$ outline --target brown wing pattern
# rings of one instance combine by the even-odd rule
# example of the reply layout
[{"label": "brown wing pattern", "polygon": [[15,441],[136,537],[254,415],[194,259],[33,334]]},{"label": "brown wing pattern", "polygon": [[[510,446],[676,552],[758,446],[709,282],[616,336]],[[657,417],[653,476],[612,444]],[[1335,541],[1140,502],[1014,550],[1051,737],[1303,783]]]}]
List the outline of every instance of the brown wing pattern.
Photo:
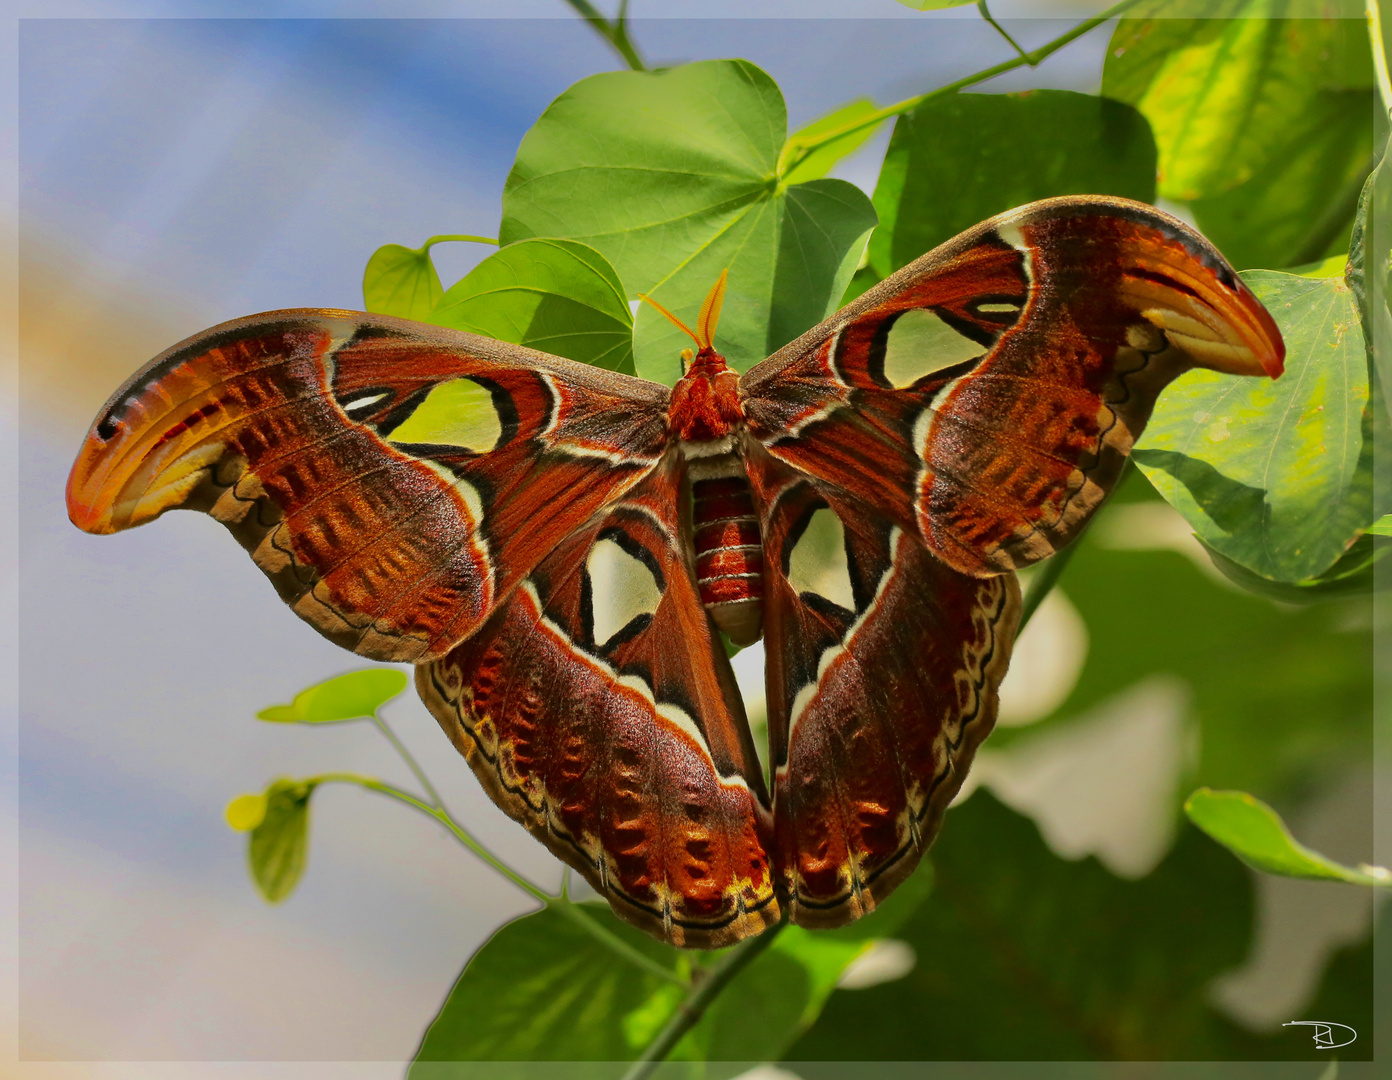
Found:
[{"label": "brown wing pattern", "polygon": [[69,480],[68,501],[72,520],[90,532],[112,532],[145,522],[172,508],[204,509],[229,526],[294,610],[332,640],[376,660],[421,660],[442,654],[480,625],[498,601],[567,535],[641,479],[658,460],[665,444],[665,387],[498,342],[381,316],[318,310],[290,310],[259,315],[216,326],[157,357],[116,393],[94,423]]},{"label": "brown wing pattern", "polygon": [[1035,203],[992,219],[917,260],[745,375],[740,384],[750,431],[777,459],[861,498],[890,520],[922,538],[937,556],[967,574],[989,574],[1034,563],[1068,542],[1110,490],[1161,389],[1193,365],[1246,374],[1280,374],[1284,346],[1270,317],[1208,242],[1181,223],[1143,204],[1116,199],[1072,197]]},{"label": "brown wing pattern", "polygon": [[606,896],[619,916],[676,945],[709,948],[727,945],[778,921],[766,795],[734,678],[699,599],[677,511],[682,490],[679,459],[673,458],[546,558],[479,631],[441,659],[418,668],[417,685],[426,703],[496,802]]},{"label": "brown wing pattern", "polygon": [[1019,616],[1019,591],[1013,573],[984,578],[963,575],[932,555],[917,537],[835,489],[799,475],[754,446],[749,453],[751,481],[765,536],[765,637],[771,766],[774,776],[775,847],[790,917],[803,926],[832,926],[850,921],[871,910],[912,871],[938,831],[941,815],[965,778],[976,748],[994,726],[998,687],[1007,665]]}]

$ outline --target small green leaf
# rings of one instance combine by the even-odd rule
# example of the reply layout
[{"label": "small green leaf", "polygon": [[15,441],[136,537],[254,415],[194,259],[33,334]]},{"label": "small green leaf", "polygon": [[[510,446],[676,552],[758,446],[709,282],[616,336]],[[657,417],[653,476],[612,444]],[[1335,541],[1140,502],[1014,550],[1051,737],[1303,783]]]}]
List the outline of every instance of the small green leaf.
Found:
[{"label": "small green leaf", "polygon": [[257,889],[268,903],[279,903],[288,897],[300,879],[306,863],[309,819],[309,802],[317,783],[313,781],[278,780],[269,785],[264,795],[265,809],[263,818],[251,831],[248,844],[248,865]]},{"label": "small green leaf", "polygon": [[248,793],[236,797],[229,802],[225,810],[225,817],[230,829],[241,832],[248,832],[256,828],[265,818],[268,803],[266,795],[259,793]]},{"label": "small green leaf", "polygon": [[881,278],[987,217],[1044,197],[1086,193],[1119,195],[1143,201],[1154,200],[1156,151],[1146,120],[1129,105],[1071,91],[1042,90],[1016,94],[955,94],[928,102],[897,120],[873,200],[881,223],[869,243],[869,265]]},{"label": "small green leaf", "polygon": [[[723,268],[729,270],[729,286],[715,342],[736,370],[743,371],[835,310],[875,219],[867,198],[852,185],[828,178],[788,187],[776,173],[786,134],[786,109],[778,87],[766,73],[744,60],[702,61],[657,72],[611,72],[582,79],[555,100],[523,140],[503,195],[502,239],[509,243],[532,237],[566,237],[584,242],[606,255],[633,298],[641,290],[690,322]],[[645,306],[637,313],[633,336],[636,373],[669,384],[681,375],[680,352],[689,340],[658,313]]]},{"label": "small green leaf", "polygon": [[429,245],[414,250],[395,244],[388,244],[377,249],[369,259],[364,273],[363,288],[366,311],[424,321],[443,294],[443,287],[429,254]]},{"label": "small green leaf", "polygon": [[1380,518],[1376,521],[1368,528],[1367,532],[1373,535],[1380,536],[1392,536],[1392,514],[1388,514]]},{"label": "small green leaf", "polygon": [[1207,545],[1256,574],[1277,582],[1301,582],[1321,575],[1339,559],[1374,516],[1368,366],[1359,316],[1347,283],[1337,278],[1313,278],[1256,270],[1242,276],[1277,321],[1287,346],[1286,371],[1280,379],[1235,378],[1205,370],[1189,371],[1163,392],[1133,457],[1159,492],[1181,513]]},{"label": "small green leaf", "polygon": [[1385,868],[1365,865],[1355,868],[1345,867],[1306,848],[1294,839],[1281,819],[1271,807],[1247,793],[1200,788],[1189,797],[1184,808],[1190,819],[1213,839],[1228,848],[1244,862],[1260,871],[1288,877],[1335,880],[1364,885],[1392,885],[1392,872]]},{"label": "small green leaf", "polygon": [[481,262],[447,291],[427,319],[432,323],[487,336],[613,370],[632,373],[632,318],[621,279],[603,255],[584,243],[560,239],[529,239],[510,244]]},{"label": "small green leaf", "polygon": [[[878,125],[870,125],[829,141],[815,148],[783,176],[783,183],[792,185],[824,177],[835,164],[861,147],[878,129]],[[877,111],[878,107],[870,98],[860,98],[810,123],[790,136],[789,142],[807,139],[850,124]]]},{"label": "small green leaf", "polygon": [[267,722],[316,724],[339,722],[373,716],[379,707],[405,689],[408,679],[402,671],[388,668],[370,668],[347,673],[312,686],[299,693],[290,704],[272,706],[258,712],[258,718]]},{"label": "small green leaf", "polygon": [[437,242],[464,241],[496,245],[497,241],[488,237],[461,234],[432,237],[417,250],[392,243],[379,248],[370,258],[364,272],[363,289],[366,310],[424,322],[442,296],[443,291],[440,279],[430,256],[430,250]]}]

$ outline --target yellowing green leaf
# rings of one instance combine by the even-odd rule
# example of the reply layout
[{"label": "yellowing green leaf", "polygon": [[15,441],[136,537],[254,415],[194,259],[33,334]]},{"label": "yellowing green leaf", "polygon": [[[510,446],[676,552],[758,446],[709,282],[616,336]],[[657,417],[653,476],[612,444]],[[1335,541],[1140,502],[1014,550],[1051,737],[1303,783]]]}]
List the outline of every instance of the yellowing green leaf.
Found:
[{"label": "yellowing green leaf", "polygon": [[[1307,0],[1216,0],[1186,7],[1162,0],[1148,6],[1144,14],[1121,20],[1116,28],[1105,60],[1102,93],[1138,107],[1151,122],[1159,150],[1160,194],[1183,201],[1220,194],[1250,180],[1259,170],[1289,153],[1286,135],[1320,91],[1367,85],[1368,65],[1351,69],[1347,58],[1357,52],[1356,31],[1335,18],[1307,17],[1325,14]],[[1181,18],[1177,15],[1201,9],[1203,18]]]},{"label": "yellowing green leaf", "polygon": [[1331,253],[1346,252],[1360,188],[1371,165],[1373,105],[1371,90],[1347,91],[1319,91],[1306,99],[1302,109],[1286,118],[1281,130],[1273,134],[1275,152],[1246,182],[1221,193],[1197,199],[1190,205],[1197,225],[1237,269],[1276,269],[1316,260]]},{"label": "yellowing green leaf", "polygon": [[262,819],[251,831],[248,844],[248,864],[257,889],[268,903],[279,903],[288,897],[298,883],[306,865],[310,799],[316,786],[314,781],[277,780],[264,793],[265,811]]},{"label": "yellowing green leaf", "polygon": [[1373,497],[1368,367],[1359,316],[1347,285],[1340,278],[1312,278],[1257,270],[1242,276],[1275,317],[1287,346],[1286,373],[1277,380],[1232,377],[1204,370],[1190,371],[1164,391],[1133,457],[1160,493],[1181,513],[1207,545],[1258,575],[1279,582],[1302,582],[1328,571],[1373,518]]}]

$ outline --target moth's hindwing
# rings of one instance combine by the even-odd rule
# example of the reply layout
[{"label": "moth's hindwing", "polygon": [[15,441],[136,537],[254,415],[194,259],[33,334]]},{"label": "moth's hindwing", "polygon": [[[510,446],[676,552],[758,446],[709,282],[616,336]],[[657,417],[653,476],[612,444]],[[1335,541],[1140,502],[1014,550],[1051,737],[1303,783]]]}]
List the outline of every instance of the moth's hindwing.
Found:
[{"label": "moth's hindwing", "polygon": [[791,920],[806,926],[834,926],[856,919],[875,907],[913,870],[939,828],[943,812],[964,779],[976,749],[994,725],[999,685],[1005,673],[1019,617],[1020,595],[1013,572],[986,578],[963,575],[932,555],[918,537],[836,490],[799,475],[752,447],[750,473],[765,544],[765,641],[771,766],[774,778],[775,845]]},{"label": "moth's hindwing", "polygon": [[680,458],[674,457],[545,559],[479,631],[442,659],[417,669],[420,694],[496,802],[607,897],[620,917],[675,945],[716,949],[776,923],[779,913],[766,794],[734,677],[701,602],[679,527]]},{"label": "moth's hindwing", "polygon": [[179,507],[205,510],[229,527],[294,610],[332,640],[376,660],[420,660],[440,655],[483,623],[497,602],[565,537],[649,472],[665,447],[665,388],[487,339],[389,318],[346,312],[295,310],[253,316],[212,328],[157,357],[116,393],[93,424],[68,483],[69,516],[88,532],[117,532]]},{"label": "moth's hindwing", "polygon": [[1241,374],[1280,374],[1284,348],[1273,320],[1212,246],[1182,223],[1143,204],[1101,197],[1072,197],[1031,204],[984,223],[900,270],[824,323],[746,374],[740,382],[750,432],[779,460],[854,495],[927,544],[934,555],[967,574],[989,574],[1030,565],[1068,543],[1111,490],[1163,387],[1194,365]]}]

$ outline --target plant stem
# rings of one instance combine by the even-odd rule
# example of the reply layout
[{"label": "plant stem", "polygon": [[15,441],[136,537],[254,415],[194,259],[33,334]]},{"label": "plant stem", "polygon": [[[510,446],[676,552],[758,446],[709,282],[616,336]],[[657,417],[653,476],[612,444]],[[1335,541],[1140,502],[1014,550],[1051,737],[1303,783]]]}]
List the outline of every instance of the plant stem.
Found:
[{"label": "plant stem", "polygon": [[977,0],[977,6],[982,18],[986,21],[1001,35],[1030,66],[1034,66],[1039,62],[1030,60],[1028,55],[1014,39],[992,16],[989,11],[986,0]]},{"label": "plant stem", "polygon": [[581,905],[562,898],[553,898],[547,905],[568,918],[605,945],[612,951],[626,959],[631,963],[657,977],[685,988],[691,985],[675,971],[646,955],[616,935],[590,915]]},{"label": "plant stem", "polygon": [[1078,537],[1072,542],[1043,562],[1031,580],[1022,602],[1020,622],[1016,632],[1021,633],[1041,604],[1054,587],[1078,549]]},{"label": "plant stem", "polygon": [[1369,33],[1373,64],[1380,99],[1383,109],[1392,114],[1392,78],[1389,74],[1385,43],[1380,20],[1380,0],[1365,0],[1365,10]]},{"label": "plant stem", "polygon": [[555,898],[504,863],[439,806],[433,806],[406,791],[388,783],[358,774],[339,772],[333,772],[310,778],[319,783],[350,783],[388,796],[406,804],[438,822],[451,832],[460,843],[497,872],[542,904],[550,904]]},{"label": "plant stem", "polygon": [[696,1026],[711,1003],[738,974],[771,945],[786,923],[786,912],[780,922],[757,937],[747,939],[733,948],[695,984],[672,1017],[621,1080],[646,1080],[667,1057],[686,1033]]},{"label": "plant stem", "polygon": [[628,35],[627,28],[627,14],[628,0],[621,0],[618,14],[612,22],[604,17],[588,0],[567,0],[571,7],[583,18],[604,38],[631,70],[640,71],[648,70]]},{"label": "plant stem", "polygon": [[450,234],[448,235],[439,235],[430,237],[422,246],[421,250],[425,251],[436,244],[444,242],[476,242],[496,246],[500,244],[497,238],[465,234]]},{"label": "plant stem", "polygon": [[1137,4],[1140,0],[1121,0],[1099,14],[1082,22],[1064,34],[1040,47],[931,91],[885,107],[847,124],[808,136],[790,138],[784,147],[778,162],[777,173],[781,178],[793,169],[815,149],[834,140],[875,125],[886,119],[906,112],[928,101],[980,83],[1025,65],[1035,66],[1054,52],[1096,27],[1121,14]]},{"label": "plant stem", "polygon": [[384,720],[374,712],[371,718],[375,726],[394,748],[426,792],[434,807],[450,817],[438,792],[413,756]]},{"label": "plant stem", "polygon": [[[440,805],[432,806],[394,785],[358,774],[336,772],[308,778],[315,783],[349,783],[394,798],[433,819],[446,828],[461,844],[520,889],[544,905],[558,910],[618,955],[656,976],[684,987],[688,985],[676,972],[663,966],[634,948],[584,912],[582,908],[566,899],[551,895],[504,863],[479,842]],[[418,779],[424,779],[422,774],[417,772]],[[433,798],[438,799],[431,788]]]}]

